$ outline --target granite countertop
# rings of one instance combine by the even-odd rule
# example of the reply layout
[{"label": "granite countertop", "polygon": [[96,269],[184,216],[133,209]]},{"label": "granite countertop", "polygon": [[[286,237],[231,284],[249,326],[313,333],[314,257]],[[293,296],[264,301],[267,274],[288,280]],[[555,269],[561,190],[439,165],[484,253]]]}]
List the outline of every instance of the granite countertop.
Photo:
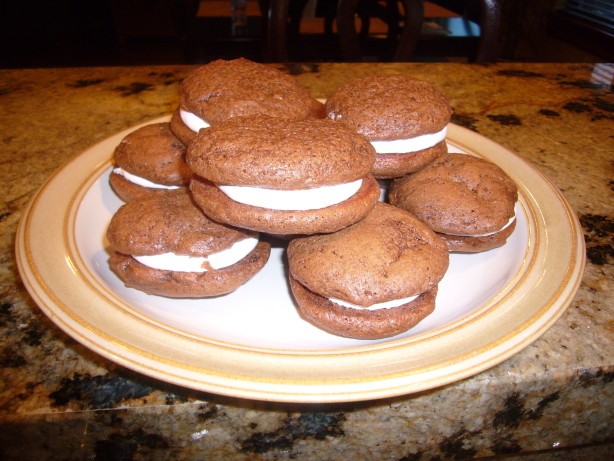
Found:
[{"label": "granite countertop", "polygon": [[613,64],[500,64],[484,66],[457,63],[333,64],[276,66],[293,74],[319,98],[325,98],[342,83],[354,77],[380,71],[407,73],[431,82],[447,95],[454,109],[453,121],[496,141],[529,162],[561,190],[582,223],[588,261],[579,291],[562,317],[538,340],[498,366],[459,382],[417,394],[359,403],[301,405],[243,400],[184,389],[135,373],[98,356],[68,336],[46,317],[25,290],[16,267],[14,248],[17,225],[29,198],[56,169],[88,147],[124,129],[171,112],[176,107],[178,83],[192,68],[188,66],[0,70],[1,199],[0,419],[0,458],[4,460],[31,459],[235,459],[239,460],[338,459],[422,460],[501,456],[543,459],[608,459],[613,452],[614,376],[612,306],[613,255],[614,101],[612,90]]}]

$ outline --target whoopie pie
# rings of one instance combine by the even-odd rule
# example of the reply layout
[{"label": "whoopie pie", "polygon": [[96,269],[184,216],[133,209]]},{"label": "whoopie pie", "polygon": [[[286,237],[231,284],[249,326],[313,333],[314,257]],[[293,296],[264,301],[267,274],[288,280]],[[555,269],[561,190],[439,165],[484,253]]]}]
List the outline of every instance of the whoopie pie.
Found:
[{"label": "whoopie pie", "polygon": [[446,241],[450,251],[474,253],[489,250],[503,245],[516,228],[515,207],[518,197],[517,187],[514,181],[497,165],[485,159],[471,155],[451,153],[436,161],[419,172],[394,180],[388,197],[391,204],[409,211],[425,222]]},{"label": "whoopie pie", "polygon": [[324,105],[311,96],[307,88],[300,83],[296,78],[269,65],[258,63],[242,58],[230,60],[216,60],[201,66],[190,73],[182,82],[179,89],[180,104],[173,114],[171,120],[171,129],[185,144],[189,144],[199,130],[234,117],[261,114],[293,120],[299,120],[311,117],[324,118]]},{"label": "whoopie pie", "polygon": [[234,226],[277,235],[308,234],[333,232],[354,223],[366,215],[380,198],[379,185],[370,173],[375,158],[373,147],[364,137],[348,127],[326,119],[308,119],[296,121],[265,116],[234,117],[200,132],[188,148],[187,161],[195,176],[190,185],[195,201],[211,219]]},{"label": "whoopie pie", "polygon": [[430,83],[404,74],[374,74],[349,81],[334,92],[326,101],[326,110],[328,118],[346,124],[368,138],[376,150],[376,159],[373,170],[374,176],[379,179],[388,179],[398,177],[417,171],[437,158],[448,152],[445,139],[452,112],[448,99]]},{"label": "whoopie pie", "polygon": [[270,252],[270,244],[259,240],[259,234],[223,225],[208,219],[194,203],[188,191],[180,190],[131,201],[123,205],[113,216],[107,230],[111,253],[109,263],[111,268],[127,286],[152,294],[176,298],[195,298],[222,295],[233,291],[253,277],[267,262]]},{"label": "whoopie pie", "polygon": [[397,335],[413,327],[434,310],[438,284],[448,269],[449,259],[446,244],[429,227],[407,211],[379,202],[366,217],[354,224],[335,233],[294,238],[288,245],[289,281],[300,315],[318,328],[339,336],[361,339],[377,339]]},{"label": "whoopie pie", "polygon": [[186,189],[193,174],[185,162],[186,146],[174,136],[169,127],[169,123],[156,123],[139,128],[125,136],[115,148],[113,156],[114,167],[110,175],[109,180],[111,187],[122,200],[128,201],[150,195],[180,188]]}]

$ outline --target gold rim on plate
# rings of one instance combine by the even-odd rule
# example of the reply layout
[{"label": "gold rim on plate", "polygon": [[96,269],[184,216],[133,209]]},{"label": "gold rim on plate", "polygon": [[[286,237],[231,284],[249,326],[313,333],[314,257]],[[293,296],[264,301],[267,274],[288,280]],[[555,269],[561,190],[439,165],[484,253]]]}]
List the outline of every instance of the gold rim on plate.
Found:
[{"label": "gold rim on plate", "polygon": [[[18,267],[25,286],[42,311],[67,334],[107,359],[149,376],[193,389],[240,398],[299,403],[360,401],[402,395],[435,388],[476,374],[502,362],[535,341],[559,318],[570,303],[580,284],[585,262],[584,242],[579,222],[564,197],[549,181],[522,159],[493,141],[462,127],[451,125],[448,132],[448,141],[463,151],[483,157],[499,165],[518,184],[520,205],[526,218],[527,244],[518,269],[499,291],[469,314],[438,328],[398,339],[341,348],[305,349],[264,347],[206,337],[159,322],[134,309],[120,296],[108,289],[81,255],[75,229],[81,202],[88,191],[99,184],[103,172],[108,170],[113,150],[120,140],[137,126],[116,134],[74,158],[47,180],[25,209],[17,231],[16,252]],[[168,116],[147,123],[169,121]]]}]

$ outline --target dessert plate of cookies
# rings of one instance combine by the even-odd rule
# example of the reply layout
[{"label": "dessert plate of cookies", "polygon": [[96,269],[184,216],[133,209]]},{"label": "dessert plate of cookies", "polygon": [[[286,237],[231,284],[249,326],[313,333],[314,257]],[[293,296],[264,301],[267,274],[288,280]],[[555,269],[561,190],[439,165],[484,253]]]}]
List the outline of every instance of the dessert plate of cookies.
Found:
[{"label": "dessert plate of cookies", "polygon": [[[17,239],[17,261],[25,285],[42,310],[65,332],[106,358],[154,378],[203,391],[244,398],[292,402],[333,402],[367,400],[423,391],[471,376],[502,362],[537,339],[559,318],[571,301],[580,282],[584,264],[584,246],[579,224],[567,201],[551,183],[520,157],[481,135],[451,124],[447,133],[448,150],[485,159],[501,168],[518,186],[515,227],[503,246],[477,253],[451,252],[446,272],[439,281],[434,310],[413,327],[390,336],[366,339],[335,334],[303,318],[289,284],[288,237],[275,235],[267,237],[271,255],[259,272],[232,292],[213,296],[180,298],[151,294],[127,286],[109,266],[110,246],[106,233],[110,220],[123,203],[109,185],[114,149],[135,127],[118,134],[88,149],[54,174],[31,201],[20,224]],[[169,121],[168,116],[150,123]],[[369,247],[357,250],[368,254]]]},{"label": "dessert plate of cookies", "polygon": [[584,266],[584,241],[578,221],[564,197],[546,178],[515,154],[479,134],[450,123],[452,110],[445,96],[428,83],[403,74],[376,74],[346,82],[325,101],[316,100],[296,79],[272,67],[239,59],[214,61],[194,70],[180,85],[179,106],[172,114],[120,132],[83,152],[51,176],[27,206],[17,231],[16,256],[23,282],[41,309],[65,332],[105,358],[146,375],[192,389],[241,398],[300,403],[342,402],[378,399],[428,390],[477,374],[504,361],[539,338],[562,314],[578,290]]}]

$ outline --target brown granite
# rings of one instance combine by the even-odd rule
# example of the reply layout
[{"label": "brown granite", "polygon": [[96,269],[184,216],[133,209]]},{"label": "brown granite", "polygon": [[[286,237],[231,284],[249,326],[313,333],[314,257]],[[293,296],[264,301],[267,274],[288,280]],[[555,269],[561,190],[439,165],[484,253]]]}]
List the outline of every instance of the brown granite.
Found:
[{"label": "brown granite", "polygon": [[[85,148],[121,130],[170,112],[177,107],[177,84],[192,68],[179,66],[131,68],[0,70],[0,131],[2,135],[0,197],[0,320],[0,459],[224,459],[228,460],[347,459],[420,460],[504,456],[508,459],[609,459],[613,449],[614,383],[612,308],[614,304],[612,232],[614,219],[612,138],[614,100],[611,89],[614,66],[579,64],[502,64],[490,65],[408,63],[404,64],[325,64],[293,67],[292,72],[318,97],[325,98],[348,79],[377,72],[403,72],[434,83],[449,99],[454,111],[453,121],[481,133],[519,154],[560,188],[582,222],[587,246],[587,265],[580,289],[565,313],[542,337],[505,362],[471,378],[432,391],[385,400],[348,404],[302,406],[230,399],[175,387],[128,371],[78,345],[43,315],[22,285],[16,269],[14,250],[16,226],[28,199],[53,171]],[[598,69],[602,82],[593,79]]]}]

